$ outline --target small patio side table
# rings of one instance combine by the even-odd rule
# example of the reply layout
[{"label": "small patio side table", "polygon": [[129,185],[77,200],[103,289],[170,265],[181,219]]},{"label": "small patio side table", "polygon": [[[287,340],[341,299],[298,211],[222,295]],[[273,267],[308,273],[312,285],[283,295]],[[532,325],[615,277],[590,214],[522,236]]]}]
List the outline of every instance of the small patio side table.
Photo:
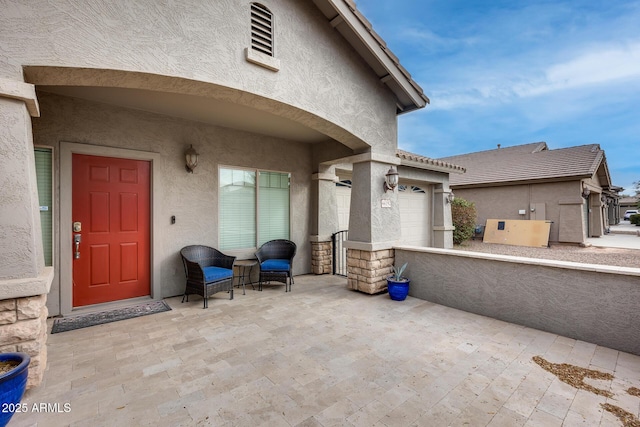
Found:
[{"label": "small patio side table", "polygon": [[[237,267],[238,273],[234,278],[238,278],[238,286],[242,285],[243,289],[243,295],[246,295],[245,286],[249,283],[255,291],[255,288],[251,279],[251,274],[254,266],[257,265],[257,260],[250,260],[239,260],[234,263],[234,268]],[[247,283],[247,277],[250,282]]]}]

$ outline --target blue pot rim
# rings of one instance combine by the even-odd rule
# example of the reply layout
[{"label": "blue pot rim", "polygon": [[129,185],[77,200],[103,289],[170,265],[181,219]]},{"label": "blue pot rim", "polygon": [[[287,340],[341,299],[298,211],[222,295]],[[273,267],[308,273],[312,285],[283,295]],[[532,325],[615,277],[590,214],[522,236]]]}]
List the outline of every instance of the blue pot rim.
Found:
[{"label": "blue pot rim", "polygon": [[4,374],[0,375],[0,383],[7,381],[21,374],[28,366],[30,362],[30,357],[28,354],[21,352],[12,352],[8,353],[0,353],[0,361],[20,361],[19,365],[8,372]]},{"label": "blue pot rim", "polygon": [[410,279],[405,279],[401,281],[397,281],[388,277],[387,279],[387,283],[389,284],[400,285],[404,285],[409,286],[410,282]]}]

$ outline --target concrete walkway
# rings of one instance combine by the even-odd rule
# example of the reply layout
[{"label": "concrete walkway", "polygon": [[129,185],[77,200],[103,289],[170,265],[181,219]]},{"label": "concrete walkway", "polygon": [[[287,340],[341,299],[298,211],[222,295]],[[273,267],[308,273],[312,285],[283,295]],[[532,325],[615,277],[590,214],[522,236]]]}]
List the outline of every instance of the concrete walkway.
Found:
[{"label": "concrete walkway", "polygon": [[637,234],[640,229],[639,227],[630,224],[629,221],[622,221],[620,224],[610,227],[610,233],[597,238],[588,238],[587,242],[596,247],[606,247],[630,249],[640,249],[640,238]]},{"label": "concrete walkway", "polygon": [[[640,387],[640,357],[557,335],[441,306],[411,297],[402,302],[391,301],[386,294],[372,296],[348,290],[344,277],[299,275],[291,293],[285,293],[283,287],[266,287],[263,292],[248,290],[246,296],[238,292],[231,302],[223,292],[210,299],[208,310],[202,310],[202,300],[196,297],[182,305],[179,297],[167,299],[173,311],[48,336],[48,366],[42,386],[27,393],[23,401],[27,412],[16,414],[9,427],[36,426],[369,426],[623,426],[622,422],[607,408],[618,408],[639,419],[640,397],[633,395]],[[612,375],[610,379],[584,379],[592,390],[570,386],[532,360],[537,355],[554,364],[566,363]],[[608,397],[595,393],[595,388],[612,394]]]}]

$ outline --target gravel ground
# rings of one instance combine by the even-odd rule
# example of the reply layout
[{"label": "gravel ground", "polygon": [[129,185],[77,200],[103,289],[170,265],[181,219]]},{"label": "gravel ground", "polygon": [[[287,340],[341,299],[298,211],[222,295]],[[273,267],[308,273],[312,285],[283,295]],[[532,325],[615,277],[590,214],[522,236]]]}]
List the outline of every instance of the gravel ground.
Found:
[{"label": "gravel ground", "polygon": [[478,240],[471,240],[459,245],[454,246],[454,249],[487,253],[517,256],[524,257],[576,262],[594,264],[640,268],[640,250],[630,249],[592,247],[582,247],[570,245],[554,244],[547,248],[538,248],[485,243]]}]

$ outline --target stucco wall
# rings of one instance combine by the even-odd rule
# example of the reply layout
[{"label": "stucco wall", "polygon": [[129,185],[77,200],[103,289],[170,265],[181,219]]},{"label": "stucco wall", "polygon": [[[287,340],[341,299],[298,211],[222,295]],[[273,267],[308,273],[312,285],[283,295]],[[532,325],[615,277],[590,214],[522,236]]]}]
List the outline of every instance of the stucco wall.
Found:
[{"label": "stucco wall", "polygon": [[[475,203],[477,211],[477,224],[485,224],[487,219],[518,219],[522,220],[533,219],[530,209],[532,204],[545,203],[545,218],[534,218],[552,221],[549,240],[554,243],[559,241],[578,243],[583,241],[582,220],[582,212],[579,205],[576,209],[566,210],[561,214],[561,206],[568,203],[572,206],[576,204],[580,205],[584,201],[580,197],[581,190],[579,181],[569,181],[554,183],[518,185],[467,189],[454,189],[455,196]],[[560,235],[560,227],[564,227],[564,235]],[[520,215],[518,210],[525,210],[525,215]]]},{"label": "stucco wall", "polygon": [[44,265],[42,246],[35,244],[39,241],[40,231],[39,206],[37,192],[33,148],[30,142],[32,133],[29,114],[23,102],[0,97],[0,189],[10,189],[11,193],[0,191],[0,224],[2,235],[0,242],[0,279],[22,279],[38,277]]},{"label": "stucco wall", "polygon": [[395,265],[409,264],[404,275],[411,279],[409,295],[443,305],[515,323],[612,348],[640,355],[640,313],[637,308],[637,303],[640,299],[640,269],[613,267],[475,253],[431,248],[415,249],[396,247],[395,252]]},{"label": "stucco wall", "polygon": [[[162,246],[156,256],[161,265],[161,297],[180,294],[184,291],[184,274],[178,253],[181,247],[191,244],[218,245],[218,169],[220,165],[254,168],[291,172],[291,239],[299,245],[294,265],[294,274],[309,273],[311,268],[309,238],[310,192],[312,169],[310,145],[132,110],[128,110],[82,100],[41,93],[39,97],[43,113],[41,118],[33,120],[35,144],[53,146],[56,183],[56,206],[60,206],[59,141],[65,141],[131,149],[158,153],[160,158],[153,185],[153,197],[159,198],[160,220],[160,227],[153,230],[154,234],[161,236]],[[57,272],[48,301],[50,315],[58,314],[60,307],[59,267],[61,252],[56,250],[55,268]],[[183,151],[192,143],[201,156],[194,174],[185,173]],[[56,231],[60,229],[60,217],[58,208],[54,218]],[[176,224],[170,225],[171,215],[176,215]],[[62,237],[56,234],[56,243]]]},{"label": "stucco wall", "polygon": [[187,78],[237,89],[304,110],[336,124],[363,141],[383,151],[391,152],[395,149],[397,134],[394,97],[347,42],[334,30],[312,1],[274,0],[263,2],[274,14],[275,54],[281,65],[277,73],[245,61],[244,50],[250,43],[250,2],[246,0],[158,2],[154,0],[130,0],[66,2],[40,0],[31,2],[3,1],[0,17],[0,37],[3,53],[0,57],[0,76],[22,81],[22,66],[31,65],[124,70]]}]

